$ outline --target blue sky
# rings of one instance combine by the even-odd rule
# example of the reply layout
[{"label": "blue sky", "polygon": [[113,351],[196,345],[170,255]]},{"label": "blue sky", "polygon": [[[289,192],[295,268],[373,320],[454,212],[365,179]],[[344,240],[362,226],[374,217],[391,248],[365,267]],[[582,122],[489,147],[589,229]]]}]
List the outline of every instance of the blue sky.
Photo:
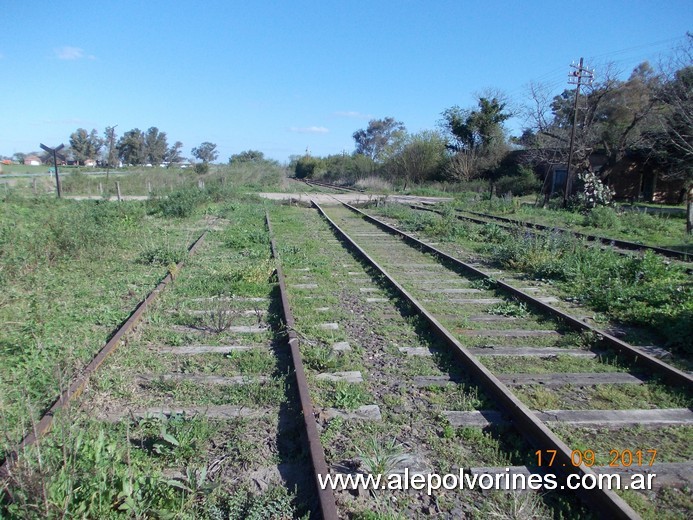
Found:
[{"label": "blue sky", "polygon": [[[40,141],[49,145],[68,144],[70,133],[80,127],[102,131],[108,125],[117,125],[117,134],[136,127],[145,130],[153,125],[166,132],[170,143],[182,140],[185,154],[205,140],[217,143],[221,161],[243,150],[256,149],[281,162],[308,149],[314,156],[354,151],[353,132],[367,126],[369,119],[391,116],[403,122],[410,132],[435,128],[442,111],[454,105],[472,107],[475,94],[491,87],[505,91],[516,104],[526,101],[529,81],[546,81],[559,93],[566,85],[569,64],[583,56],[596,69],[613,60],[626,76],[641,60],[656,62],[693,29],[693,5],[690,0],[640,1],[407,1],[187,1],[167,0],[96,2],[64,0],[57,2],[0,0],[0,71],[0,155],[38,150]],[[516,118],[508,124],[517,133],[523,122]]]}]

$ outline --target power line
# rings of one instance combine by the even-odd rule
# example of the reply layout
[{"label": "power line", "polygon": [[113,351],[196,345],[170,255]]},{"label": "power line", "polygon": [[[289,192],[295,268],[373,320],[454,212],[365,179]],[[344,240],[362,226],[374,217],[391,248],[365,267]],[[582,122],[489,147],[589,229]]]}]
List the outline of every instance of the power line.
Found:
[{"label": "power line", "polygon": [[[605,57],[618,56],[634,51],[670,44],[682,40],[683,37],[679,36],[678,37],[670,38],[620,49],[605,52],[591,57],[590,59],[594,60]],[[556,77],[563,69],[562,68],[555,68],[551,70],[534,77],[529,81],[538,82],[542,82],[543,79]],[[618,60],[611,60],[614,64],[625,63],[631,60],[631,58],[622,58]],[[558,87],[563,81],[557,81],[546,85],[552,89]],[[508,94],[512,94],[524,89],[526,87],[519,87],[508,92]]]}]

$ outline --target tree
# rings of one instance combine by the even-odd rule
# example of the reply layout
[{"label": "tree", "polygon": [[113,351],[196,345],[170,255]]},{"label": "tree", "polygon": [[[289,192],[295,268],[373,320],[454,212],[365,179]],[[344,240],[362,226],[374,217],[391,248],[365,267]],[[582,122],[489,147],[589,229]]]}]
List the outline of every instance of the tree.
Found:
[{"label": "tree", "polygon": [[374,161],[379,162],[384,158],[387,148],[393,145],[396,141],[404,136],[406,131],[403,123],[395,120],[389,116],[384,119],[374,120],[369,121],[367,129],[363,129],[356,131],[353,135],[356,145],[356,153],[370,157]]},{"label": "tree", "polygon": [[118,155],[125,164],[134,165],[141,165],[145,163],[145,137],[142,131],[137,128],[135,128],[123,134],[119,141],[117,147],[118,151]]},{"label": "tree", "polygon": [[298,159],[295,165],[295,177],[300,179],[307,178],[314,178],[321,165],[320,159],[313,157],[309,155],[304,155]]},{"label": "tree", "polygon": [[446,142],[439,132],[433,131],[425,131],[415,134],[408,134],[401,140],[399,148],[391,154],[384,167],[389,176],[395,179],[400,179],[404,181],[404,190],[411,183],[418,183],[428,180],[432,180],[440,175],[446,156]]},{"label": "tree", "polygon": [[183,161],[184,159],[181,154],[182,149],[183,147],[183,143],[177,140],[167,151],[165,159],[169,168],[173,164],[178,163]]},{"label": "tree", "polygon": [[[669,74],[658,74],[646,61],[634,69],[626,81],[618,80],[613,68],[607,64],[600,80],[585,86],[577,102],[577,113],[575,131],[574,156],[570,169],[577,173],[593,171],[590,158],[595,153],[604,154],[605,160],[599,172],[600,179],[605,182],[625,157],[638,157],[661,177],[679,178],[691,160],[678,162],[674,143],[679,132],[675,131],[668,137],[665,127],[671,129],[686,115],[684,94],[683,106],[674,100],[682,101],[681,96],[674,94],[670,99],[670,92],[691,93],[691,87],[677,88],[677,75],[683,68]],[[530,127],[520,140],[529,147],[533,162],[560,165],[567,164],[572,123],[575,113],[575,91],[567,89],[550,99],[548,88],[536,84],[531,86],[532,105],[528,108]]]},{"label": "tree", "polygon": [[12,157],[15,162],[19,164],[23,164],[27,155],[27,154],[20,152],[15,152]]},{"label": "tree", "polygon": [[467,180],[487,174],[497,167],[501,160],[508,150],[503,123],[513,115],[506,109],[507,104],[498,97],[479,97],[476,109],[462,109],[458,106],[453,106],[442,113],[443,118],[440,123],[447,137],[447,147],[452,153],[447,166],[447,175],[456,180]]},{"label": "tree", "polygon": [[157,127],[150,127],[144,137],[144,154],[146,162],[155,166],[160,164],[164,161],[168,148],[166,133],[164,132],[160,132]]},{"label": "tree", "polygon": [[531,85],[532,106],[528,109],[530,125],[529,131],[523,139],[531,148],[534,163],[568,164],[570,133],[575,118],[574,158],[570,169],[576,173],[591,171],[590,157],[596,152],[604,153],[605,159],[599,175],[602,180],[607,179],[615,167],[626,155],[638,153],[646,155],[651,147],[650,136],[658,107],[657,93],[660,88],[660,79],[649,64],[644,62],[634,69],[626,81],[618,80],[612,66],[606,65],[600,81],[584,85],[577,102],[577,118],[575,111],[575,89],[566,89],[561,94],[550,99],[547,87],[535,84]]},{"label": "tree", "polygon": [[665,108],[659,114],[660,131],[655,134],[660,145],[658,157],[660,163],[665,167],[664,176],[670,179],[682,179],[687,205],[686,229],[689,234],[693,233],[693,64],[693,34],[688,32],[686,41],[674,54],[668,66],[664,67],[664,76],[663,85],[660,96]]},{"label": "tree", "polygon": [[81,165],[85,164],[85,160],[96,160],[104,142],[98,135],[97,131],[94,128],[89,134],[84,128],[79,128],[70,135],[70,146],[74,159]]},{"label": "tree", "polygon": [[191,154],[204,163],[207,164],[216,160],[218,156],[218,152],[216,150],[217,145],[210,142],[203,142],[200,146],[192,149]]},{"label": "tree", "polygon": [[257,163],[262,162],[265,160],[263,152],[254,150],[248,150],[232,155],[229,159],[229,164],[248,163]]},{"label": "tree", "polygon": [[116,134],[115,133],[115,126],[111,127],[107,126],[104,132],[104,143],[107,147],[106,156],[105,158],[107,167],[108,169],[113,168],[117,166],[118,158],[118,151],[115,145]]}]

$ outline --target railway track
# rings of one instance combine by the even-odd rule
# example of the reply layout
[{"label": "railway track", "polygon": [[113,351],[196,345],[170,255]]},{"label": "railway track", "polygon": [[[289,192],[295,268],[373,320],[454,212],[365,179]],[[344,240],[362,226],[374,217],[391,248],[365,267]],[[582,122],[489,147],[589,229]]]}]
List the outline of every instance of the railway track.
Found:
[{"label": "railway track", "polygon": [[[85,446],[96,446],[96,465],[86,479],[108,482],[112,472],[118,475],[107,498],[105,489],[93,490],[105,503],[104,510],[87,509],[89,515],[102,515],[113,509],[149,517],[166,498],[196,515],[222,513],[231,506],[224,501],[205,504],[202,499],[219,484],[238,491],[228,498],[242,516],[259,505],[253,503],[258,492],[270,497],[262,507],[279,509],[281,515],[298,516],[310,512],[313,517],[337,518],[332,492],[318,489],[315,472],[327,473],[300,357],[277,248],[268,233],[252,247],[228,231],[206,233],[189,248],[190,257],[175,267],[123,324],[80,376],[64,391],[34,429],[2,465],[3,502],[10,512],[27,498],[23,495],[36,477],[36,463],[51,458],[49,446],[64,446],[77,461]],[[95,506],[76,491],[56,506],[47,500],[40,515],[50,517]],[[61,474],[79,465],[73,462],[50,470],[47,465],[40,471]],[[69,476],[77,489],[90,489],[77,473]],[[122,488],[121,477],[138,482]],[[107,467],[98,466],[98,461],[113,459]],[[270,226],[269,217],[254,223]]]},{"label": "railway track", "polygon": [[[133,479],[132,468],[160,479],[136,478],[145,495],[163,487],[202,507],[210,483],[248,490],[247,502],[257,493],[276,499],[265,508],[304,504],[283,514],[332,519],[370,511],[399,514],[484,517],[490,512],[511,506],[516,494],[489,497],[481,491],[439,490],[430,494],[388,490],[324,489],[318,484],[325,475],[471,473],[526,475],[551,472],[591,476],[607,471],[657,473],[661,488],[692,484],[690,461],[677,449],[661,454],[654,466],[625,464],[605,468],[604,440],[591,445],[581,438],[577,450],[561,439],[577,429],[604,425],[613,430],[637,423],[648,425],[637,441],[613,440],[619,454],[653,449],[662,422],[689,436],[692,422],[689,399],[665,387],[672,382],[689,390],[691,377],[605,334],[601,345],[589,345],[566,329],[584,326],[563,315],[561,324],[528,311],[499,291],[510,291],[532,310],[546,311],[552,300],[532,298],[532,288],[518,291],[454,260],[385,229],[347,205],[320,210],[325,222],[312,210],[277,206],[267,215],[257,215],[210,234],[189,250],[196,254],[175,268],[144,302],[73,385],[61,397],[16,454],[3,465],[5,491],[13,501],[13,490],[36,478],[29,463],[39,452],[38,441],[52,426],[61,446],[109,445],[114,475]],[[603,387],[622,401],[630,395],[621,388],[654,388],[658,402],[647,392],[635,393],[651,410],[599,408],[596,418],[588,406]],[[611,517],[638,518],[623,499],[611,491],[583,490],[586,507]],[[134,512],[132,488],[113,491],[111,508]],[[547,515],[538,495],[519,494]],[[572,405],[561,408],[539,406],[539,398]],[[667,383],[651,381],[651,374],[662,374]],[[623,360],[634,354],[639,362],[629,365]],[[571,399],[568,389],[576,389],[580,399]],[[571,371],[554,371],[563,362]],[[247,232],[266,225],[267,232]]]},{"label": "railway track", "polygon": [[[458,219],[484,225],[490,222],[502,222],[501,227],[508,229],[515,229],[519,227],[536,230],[540,232],[566,233],[577,238],[604,245],[624,254],[629,254],[634,251],[651,251],[660,255],[689,264],[691,256],[689,253],[617,239],[587,234],[558,227],[554,227],[477,212],[456,209]],[[414,205],[409,205],[412,209],[423,211],[431,211],[441,214],[438,210],[431,208]],[[689,268],[689,272],[693,271],[693,268]]]},{"label": "railway track", "polygon": [[355,192],[362,193],[366,190],[356,188],[338,185],[325,182],[321,181],[302,179],[304,183],[310,186],[335,190],[352,193]]},{"label": "railway track", "polygon": [[[657,428],[678,424],[683,428],[690,428],[693,418],[690,409],[691,376],[641,352],[606,334],[600,333],[603,341],[586,349],[579,339],[566,334],[566,328],[584,328],[582,321],[560,314],[561,323],[538,322],[533,312],[530,318],[508,317],[479,313],[480,309],[512,303],[508,297],[521,298],[537,311],[550,312],[550,300],[530,296],[532,289],[518,290],[501,283],[484,285],[485,275],[471,266],[464,266],[427,247],[429,254],[411,247],[412,239],[397,237],[383,231],[385,226],[354,212],[356,208],[332,207],[320,210],[342,238],[387,279],[390,287],[395,287],[400,298],[405,298],[437,333],[493,399],[499,410],[493,414],[487,410],[443,411],[448,421],[457,427],[488,426],[509,417],[539,454],[548,451],[558,456],[557,471],[567,470],[583,476],[610,470],[603,458],[576,465],[576,457],[586,451],[593,455],[595,450],[572,450],[553,430],[559,431],[564,436],[574,429],[604,427],[615,431],[636,424]],[[664,380],[680,386],[668,389],[671,398],[664,401],[680,406],[659,406],[655,399],[645,403],[647,409],[623,408],[623,402],[612,410],[603,401],[597,410],[590,409],[590,403],[599,401],[595,396],[628,388],[666,385],[643,378],[643,373],[661,373]],[[617,517],[636,518],[637,514],[614,492],[593,490],[582,493],[590,506]],[[595,357],[579,370],[550,373],[557,347],[564,350],[558,359],[580,359],[585,356]],[[555,398],[549,402],[566,404],[566,409],[541,410],[534,391],[538,389],[555,388]],[[660,474],[683,472],[684,480],[692,478],[690,459],[676,465],[659,465]],[[457,384],[453,376],[429,379],[429,384]],[[573,388],[578,388],[581,400],[572,399]],[[472,278],[461,277],[461,266]],[[582,363],[574,362],[569,367],[581,367]],[[604,353],[604,348],[613,349],[611,354]],[[586,442],[582,438],[578,444],[584,447]],[[447,266],[441,264],[441,258],[448,262]]]}]

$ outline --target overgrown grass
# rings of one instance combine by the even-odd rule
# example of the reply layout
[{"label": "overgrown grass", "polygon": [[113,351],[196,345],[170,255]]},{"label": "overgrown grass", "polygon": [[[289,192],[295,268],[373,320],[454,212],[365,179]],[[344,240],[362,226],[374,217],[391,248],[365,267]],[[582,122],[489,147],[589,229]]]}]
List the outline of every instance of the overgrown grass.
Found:
[{"label": "overgrown grass", "polygon": [[189,232],[169,229],[169,221],[146,216],[144,204],[137,202],[112,203],[93,201],[76,202],[52,199],[28,199],[9,197],[0,208],[0,318],[4,325],[0,334],[0,427],[4,435],[0,447],[0,456],[32,428],[31,424],[70,382],[75,372],[85,365],[146,294],[166,273],[168,263],[180,260],[190,240]]},{"label": "overgrown grass", "polygon": [[689,252],[693,251],[693,243],[690,236],[686,234],[684,215],[677,214],[665,215],[652,214],[639,211],[629,211],[615,207],[597,207],[585,213],[575,210],[559,207],[539,208],[530,203],[519,204],[517,200],[509,201],[502,198],[494,198],[490,200],[471,201],[463,199],[455,202],[452,206],[465,210],[470,210],[504,216],[523,221],[570,229],[584,233],[631,241],[644,244],[675,249]]},{"label": "overgrown grass", "polygon": [[[210,474],[210,467],[200,463],[205,446],[222,425],[205,419],[174,416],[167,419],[147,418],[134,422],[108,426],[94,421],[78,421],[75,429],[74,418],[59,418],[52,435],[28,450],[12,473],[6,495],[0,503],[0,517],[11,519],[38,518],[176,518],[186,519],[207,518],[294,518],[298,515],[294,495],[280,487],[271,487],[264,493],[251,492],[245,487],[230,489],[220,486]],[[171,465],[185,468],[181,476],[173,478],[165,469]],[[235,458],[230,450],[229,457]]]},{"label": "overgrown grass", "polygon": [[689,355],[693,352],[693,287],[685,272],[654,253],[646,252],[641,255],[625,256],[591,247],[587,247],[580,241],[562,234],[536,237],[519,233],[490,247],[492,255],[501,266],[523,271],[535,277],[557,280],[567,292],[592,308],[621,322],[650,328],[661,333],[670,345]]}]

